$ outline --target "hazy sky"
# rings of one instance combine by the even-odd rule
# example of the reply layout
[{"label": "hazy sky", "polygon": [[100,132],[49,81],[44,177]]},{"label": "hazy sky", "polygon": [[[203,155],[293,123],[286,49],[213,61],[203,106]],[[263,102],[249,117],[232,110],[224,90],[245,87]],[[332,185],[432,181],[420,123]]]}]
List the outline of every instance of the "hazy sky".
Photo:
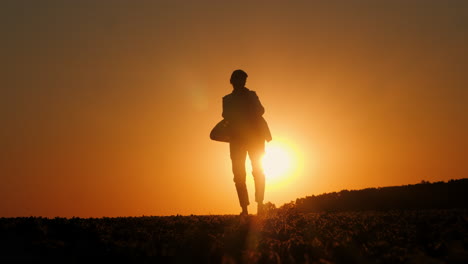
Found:
[{"label": "hazy sky", "polygon": [[[209,131],[221,118],[221,97],[231,92],[229,78],[232,71],[241,68],[249,74],[247,87],[256,91],[266,109],[265,117],[269,122],[274,140],[284,141],[294,148],[299,161],[292,180],[281,186],[267,187],[265,199],[278,205],[309,195],[342,190],[418,183],[422,180],[438,181],[468,177],[468,1],[444,0],[364,1],[36,1],[3,1],[0,5],[1,60],[0,97],[0,216],[76,216],[85,217],[183,214],[236,214],[240,211],[230,168],[228,145],[209,140]],[[253,183],[249,174],[249,191],[253,197]]]}]

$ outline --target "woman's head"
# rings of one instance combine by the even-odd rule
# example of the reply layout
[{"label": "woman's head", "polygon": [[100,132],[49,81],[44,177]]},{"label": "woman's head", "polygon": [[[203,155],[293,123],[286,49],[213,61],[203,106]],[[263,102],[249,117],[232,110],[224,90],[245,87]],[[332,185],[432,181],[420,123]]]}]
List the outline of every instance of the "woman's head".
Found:
[{"label": "woman's head", "polygon": [[239,69],[232,72],[234,73],[231,74],[230,83],[235,87],[240,87],[238,86],[244,87],[246,80],[248,76],[246,72],[242,70]]}]

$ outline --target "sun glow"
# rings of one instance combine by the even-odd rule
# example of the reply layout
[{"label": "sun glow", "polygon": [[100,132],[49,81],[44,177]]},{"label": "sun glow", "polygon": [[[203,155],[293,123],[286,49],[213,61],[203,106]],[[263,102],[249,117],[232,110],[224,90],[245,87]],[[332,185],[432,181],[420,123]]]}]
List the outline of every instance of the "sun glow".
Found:
[{"label": "sun glow", "polygon": [[299,162],[299,156],[292,146],[292,145],[287,143],[283,141],[278,141],[274,140],[266,145],[266,150],[265,155],[263,159],[263,166],[267,181],[267,185],[275,187],[280,187],[292,181],[298,168]]},{"label": "sun glow", "polygon": [[282,147],[278,145],[272,145],[266,147],[266,153],[263,159],[263,164],[265,173],[269,179],[274,180],[286,175],[291,168],[291,154],[286,150]]}]

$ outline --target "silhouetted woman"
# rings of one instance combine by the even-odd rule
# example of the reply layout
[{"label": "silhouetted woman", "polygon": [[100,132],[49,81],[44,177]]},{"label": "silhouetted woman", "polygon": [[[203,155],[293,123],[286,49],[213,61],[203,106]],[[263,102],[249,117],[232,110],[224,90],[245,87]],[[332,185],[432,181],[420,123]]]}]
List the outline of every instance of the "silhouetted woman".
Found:
[{"label": "silhouetted woman", "polygon": [[248,215],[248,210],[249,200],[246,185],[246,175],[245,160],[248,153],[252,166],[255,185],[255,199],[258,204],[258,214],[262,213],[265,188],[265,177],[261,163],[261,159],[265,151],[265,140],[270,141],[271,135],[266,122],[262,116],[265,111],[256,93],[246,88],[247,73],[241,70],[236,70],[231,75],[230,82],[233,87],[233,92],[223,97],[223,111],[222,116],[228,122],[230,129],[230,155],[232,163],[232,169],[234,176],[234,180],[240,204],[242,208],[241,216]]}]

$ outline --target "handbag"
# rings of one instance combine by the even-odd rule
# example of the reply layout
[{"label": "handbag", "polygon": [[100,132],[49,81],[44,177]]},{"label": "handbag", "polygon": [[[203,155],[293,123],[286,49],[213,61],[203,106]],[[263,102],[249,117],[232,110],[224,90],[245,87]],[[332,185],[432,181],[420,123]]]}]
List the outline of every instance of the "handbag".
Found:
[{"label": "handbag", "polygon": [[215,140],[213,141],[228,142],[229,144],[231,136],[230,131],[230,126],[228,121],[224,119],[223,119],[214,126],[210,133],[210,139]]},{"label": "handbag", "polygon": [[[230,124],[227,120],[223,119],[217,123],[211,131],[210,134],[210,139],[214,140],[215,141],[225,142],[229,143],[231,139],[231,128]],[[258,129],[259,129],[261,137],[269,143],[272,139],[271,133],[268,125],[266,121],[262,116],[261,118],[257,124],[259,125]]]}]

